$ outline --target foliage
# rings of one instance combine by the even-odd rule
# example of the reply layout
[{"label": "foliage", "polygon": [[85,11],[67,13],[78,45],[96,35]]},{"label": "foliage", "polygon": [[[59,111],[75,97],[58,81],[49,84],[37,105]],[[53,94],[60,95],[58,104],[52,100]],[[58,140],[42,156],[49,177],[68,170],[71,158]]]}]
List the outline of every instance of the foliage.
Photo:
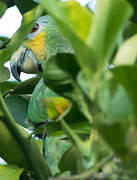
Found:
[{"label": "foliage", "polygon": [[[121,179],[137,179],[136,161],[137,151],[137,94],[136,96],[137,70],[136,62],[137,56],[137,12],[137,7],[133,0],[99,0],[97,6],[95,13],[84,7],[72,0],[65,2],[58,0],[52,0],[28,1],[17,0],[12,3],[16,5],[22,14],[23,18],[21,26],[11,39],[4,37],[0,37],[0,143],[0,157],[6,161],[6,165],[0,165],[0,179],[33,180],[45,180],[49,178],[57,180],[66,179],[95,179],[97,180],[104,179],[116,180]],[[8,61],[12,55],[24,41],[27,34],[31,31],[34,21],[43,14],[48,14],[52,16],[57,26],[61,32],[70,42],[74,50],[69,53],[58,53],[47,60],[44,66],[44,72],[40,73],[36,77],[20,83],[8,81],[9,77],[9,70],[4,67],[4,63]],[[6,9],[4,2],[0,2],[0,18],[3,15]],[[111,69],[105,67],[111,63],[115,66]],[[7,0],[7,6],[11,3]],[[25,129],[32,130],[29,132]]]}]

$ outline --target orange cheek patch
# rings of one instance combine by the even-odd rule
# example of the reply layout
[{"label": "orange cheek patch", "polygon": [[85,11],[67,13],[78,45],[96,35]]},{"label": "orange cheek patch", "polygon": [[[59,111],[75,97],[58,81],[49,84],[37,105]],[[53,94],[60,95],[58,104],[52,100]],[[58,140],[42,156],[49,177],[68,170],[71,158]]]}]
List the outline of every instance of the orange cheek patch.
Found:
[{"label": "orange cheek patch", "polygon": [[30,40],[25,41],[23,45],[28,49],[32,51],[35,56],[37,60],[43,60],[45,56],[45,54],[47,51],[47,50],[45,46],[45,32],[40,32],[39,34]]}]

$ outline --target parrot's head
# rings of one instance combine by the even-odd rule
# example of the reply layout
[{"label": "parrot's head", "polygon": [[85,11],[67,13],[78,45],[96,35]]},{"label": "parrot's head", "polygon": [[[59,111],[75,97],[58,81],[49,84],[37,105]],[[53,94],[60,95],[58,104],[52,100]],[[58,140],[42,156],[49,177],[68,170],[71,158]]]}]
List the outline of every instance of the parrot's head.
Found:
[{"label": "parrot's head", "polygon": [[41,64],[42,61],[46,59],[47,59],[49,53],[47,52],[49,51],[48,48],[45,35],[46,31],[46,27],[48,30],[48,28],[52,30],[55,25],[54,22],[50,16],[42,16],[44,17],[40,17],[35,23],[31,31],[28,35],[24,42],[12,56],[10,61],[10,65],[12,74],[16,80],[20,81],[20,73],[22,72],[30,74],[35,74],[41,71],[42,71]]}]

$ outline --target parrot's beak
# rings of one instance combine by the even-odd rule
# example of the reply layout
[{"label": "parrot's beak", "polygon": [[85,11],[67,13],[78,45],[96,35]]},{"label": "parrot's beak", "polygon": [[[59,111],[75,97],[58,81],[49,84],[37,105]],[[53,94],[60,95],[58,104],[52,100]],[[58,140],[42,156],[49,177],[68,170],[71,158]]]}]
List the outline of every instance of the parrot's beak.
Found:
[{"label": "parrot's beak", "polygon": [[31,51],[27,49],[23,46],[20,46],[18,50],[15,52],[11,58],[10,63],[11,71],[13,76],[16,80],[21,81],[20,78],[21,71],[22,72],[29,74],[35,74],[39,72],[39,66],[34,55]]},{"label": "parrot's beak", "polygon": [[17,63],[16,63],[12,65],[11,68],[11,72],[13,76],[16,80],[21,82],[20,76],[21,72],[19,67],[18,67]]}]

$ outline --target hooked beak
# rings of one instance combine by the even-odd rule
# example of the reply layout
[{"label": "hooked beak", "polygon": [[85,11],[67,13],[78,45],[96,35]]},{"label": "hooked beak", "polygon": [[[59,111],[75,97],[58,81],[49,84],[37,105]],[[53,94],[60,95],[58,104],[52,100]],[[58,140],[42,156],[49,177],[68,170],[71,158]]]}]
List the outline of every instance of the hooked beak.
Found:
[{"label": "hooked beak", "polygon": [[20,68],[16,65],[18,64],[16,63],[12,65],[11,68],[11,72],[13,76],[17,81],[21,82],[20,76],[21,72]]},{"label": "hooked beak", "polygon": [[37,62],[36,58],[32,52],[23,46],[21,46],[13,55],[11,58],[10,63],[11,71],[13,76],[17,81],[21,81],[20,76],[21,72],[23,72],[29,74],[35,74],[39,72],[39,66]]}]

